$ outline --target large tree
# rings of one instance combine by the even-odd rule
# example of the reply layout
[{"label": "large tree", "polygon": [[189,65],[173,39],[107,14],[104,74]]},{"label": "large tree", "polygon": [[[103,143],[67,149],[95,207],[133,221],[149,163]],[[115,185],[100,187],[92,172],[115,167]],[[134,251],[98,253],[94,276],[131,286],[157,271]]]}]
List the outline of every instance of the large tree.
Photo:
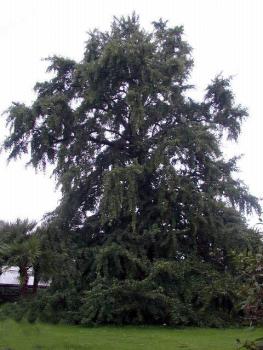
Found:
[{"label": "large tree", "polygon": [[[89,33],[83,58],[80,62],[56,56],[49,59],[52,78],[35,86],[37,97],[31,106],[14,102],[7,112],[7,121],[12,131],[4,142],[5,149],[9,151],[9,160],[26,153],[30,153],[30,164],[41,170],[51,163],[62,194],[62,200],[55,213],[65,232],[72,232],[76,248],[74,261],[81,272],[82,281],[78,288],[86,291],[82,320],[109,322],[184,322],[178,315],[186,315],[188,322],[195,322],[195,309],[205,311],[205,298],[226,308],[233,307],[223,297],[226,293],[225,281],[231,268],[231,251],[255,247],[259,242],[259,237],[247,228],[243,214],[261,210],[256,198],[249,194],[245,185],[233,176],[238,158],[225,160],[219,146],[225,138],[236,141],[240,132],[241,121],[247,116],[247,110],[236,104],[230,86],[230,80],[218,75],[207,88],[203,101],[196,101],[189,97],[191,87],[189,79],[193,63],[190,46],[183,40],[183,27],[170,27],[162,20],[153,23],[152,32],[141,29],[137,15],[114,20],[109,32],[95,30]],[[215,287],[208,288],[211,278],[219,283],[214,296]],[[191,306],[187,315],[186,304]]]}]

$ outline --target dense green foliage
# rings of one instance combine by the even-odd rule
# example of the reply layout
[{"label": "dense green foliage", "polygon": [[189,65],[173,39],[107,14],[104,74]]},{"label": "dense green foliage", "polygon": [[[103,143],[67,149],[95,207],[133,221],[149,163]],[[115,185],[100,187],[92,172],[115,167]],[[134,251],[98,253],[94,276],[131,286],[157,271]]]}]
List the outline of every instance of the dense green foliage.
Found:
[{"label": "dense green foliage", "polygon": [[8,320],[0,322],[0,349],[21,350],[92,350],[132,350],[136,349],[155,350],[232,350],[237,349],[236,344],[236,339],[239,338],[242,343],[246,341],[252,341],[262,335],[263,329],[234,329],[236,328],[221,330],[217,329],[191,328],[177,330],[166,327],[97,327],[87,328],[64,325],[51,325],[38,323],[31,325],[24,323],[16,323],[13,321]]},{"label": "dense green foliage", "polygon": [[253,255],[251,252],[244,253],[240,253],[236,258],[237,265],[238,269],[241,286],[239,293],[242,300],[242,307],[244,311],[246,318],[252,323],[263,322],[263,254],[262,250]]},{"label": "dense green foliage", "polygon": [[246,186],[234,176],[238,157],[225,161],[220,146],[226,135],[231,140],[237,140],[242,121],[247,115],[246,110],[235,103],[229,80],[218,75],[208,87],[203,101],[194,101],[190,96],[189,79],[193,62],[189,45],[184,41],[182,27],[170,27],[162,21],[155,22],[150,33],[141,28],[137,16],[115,19],[109,32],[90,32],[82,62],[52,56],[48,70],[52,75],[49,81],[35,84],[36,98],[31,107],[15,102],[7,112],[7,121],[11,129],[10,135],[5,139],[4,146],[9,153],[9,160],[26,153],[30,153],[30,162],[36,169],[44,169],[48,163],[54,166],[54,174],[62,192],[62,199],[58,208],[48,219],[49,224],[56,228],[52,241],[57,252],[64,252],[61,272],[53,275],[50,289],[35,302],[32,312],[48,320],[82,323],[158,323],[220,326],[238,319],[240,312],[237,307],[239,282],[233,258],[233,250],[237,254],[249,250],[254,254],[262,243],[258,234],[247,227],[243,214],[260,210],[257,199],[248,193]]}]

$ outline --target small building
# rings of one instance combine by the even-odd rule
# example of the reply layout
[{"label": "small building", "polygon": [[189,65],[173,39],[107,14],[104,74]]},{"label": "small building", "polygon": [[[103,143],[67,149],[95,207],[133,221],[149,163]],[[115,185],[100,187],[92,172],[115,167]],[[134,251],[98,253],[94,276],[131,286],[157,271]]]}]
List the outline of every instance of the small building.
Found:
[{"label": "small building", "polygon": [[[19,268],[15,266],[9,268],[5,267],[2,268],[2,272],[0,276],[0,302],[3,301],[12,300],[18,297],[19,295],[20,286],[19,275]],[[32,273],[32,269],[30,269],[29,272],[29,277],[28,286],[29,290],[33,288],[33,281],[34,279]],[[40,287],[38,288],[46,288],[49,284],[47,283],[39,282],[38,286]]]}]

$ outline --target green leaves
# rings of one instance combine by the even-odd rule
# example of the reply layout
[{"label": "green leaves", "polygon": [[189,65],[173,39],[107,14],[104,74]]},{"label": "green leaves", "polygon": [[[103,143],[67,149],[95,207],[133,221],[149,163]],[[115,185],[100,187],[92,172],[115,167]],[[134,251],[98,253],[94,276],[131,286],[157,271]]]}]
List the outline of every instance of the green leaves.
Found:
[{"label": "green leaves", "polygon": [[246,320],[253,324],[262,323],[263,319],[263,257],[262,250],[257,247],[255,251],[251,250],[244,253],[240,253],[234,257],[234,259],[236,266],[240,271],[240,278],[242,285],[239,291],[240,297],[242,301],[240,305],[244,313]]},{"label": "green leaves", "polygon": [[142,172],[142,167],[136,162],[125,168],[121,167],[114,168],[104,175],[103,190],[103,196],[101,202],[102,224],[106,223],[108,221],[110,224],[114,219],[118,219],[122,215],[126,215],[132,217],[132,224],[133,230],[135,230],[136,220],[136,209],[139,204],[137,203],[138,193],[138,178]]},{"label": "green leaves", "polygon": [[263,348],[263,338],[259,338],[254,341],[250,341],[246,340],[245,342],[241,342],[238,338],[237,341],[238,349],[243,350],[241,349],[254,350],[262,350]]},{"label": "green leaves", "polygon": [[228,134],[228,138],[237,141],[238,137],[240,133],[240,126],[243,119],[248,116],[247,110],[239,105],[237,106],[234,105],[234,96],[231,90],[230,85],[230,79],[225,79],[221,76],[217,76],[213,81],[211,85],[208,86],[206,96],[207,106],[209,107],[209,111],[212,117],[209,118],[213,124],[215,123],[224,130],[225,129]]}]

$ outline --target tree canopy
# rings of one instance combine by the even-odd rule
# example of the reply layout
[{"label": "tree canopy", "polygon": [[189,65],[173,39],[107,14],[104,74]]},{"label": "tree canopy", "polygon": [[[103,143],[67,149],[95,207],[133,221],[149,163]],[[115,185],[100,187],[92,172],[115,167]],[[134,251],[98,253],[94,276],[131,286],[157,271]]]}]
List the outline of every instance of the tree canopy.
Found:
[{"label": "tree canopy", "polygon": [[53,214],[53,220],[58,220],[61,232],[60,239],[69,238],[71,262],[74,266],[71,284],[81,297],[76,317],[79,322],[133,322],[208,323],[211,307],[225,319],[233,317],[233,300],[232,251],[256,250],[261,238],[245,224],[244,213],[261,212],[256,198],[249,193],[247,187],[235,177],[238,157],[227,160],[223,157],[221,145],[225,137],[237,142],[243,120],[248,116],[246,109],[236,103],[229,79],[218,74],[207,88],[203,101],[191,99],[190,77],[193,61],[190,45],[183,38],[183,26],[169,27],[167,22],[162,20],[153,23],[152,31],[148,32],[141,27],[137,15],[115,18],[109,31],[103,32],[96,30],[89,33],[83,57],[80,62],[57,56],[48,59],[50,63],[48,70],[52,75],[49,80],[35,85],[36,98],[30,107],[20,103],[13,103],[6,115],[11,134],[3,142],[11,160],[29,152],[31,165],[37,169],[43,169],[50,163],[54,168],[54,175],[62,192],[62,202]]}]

